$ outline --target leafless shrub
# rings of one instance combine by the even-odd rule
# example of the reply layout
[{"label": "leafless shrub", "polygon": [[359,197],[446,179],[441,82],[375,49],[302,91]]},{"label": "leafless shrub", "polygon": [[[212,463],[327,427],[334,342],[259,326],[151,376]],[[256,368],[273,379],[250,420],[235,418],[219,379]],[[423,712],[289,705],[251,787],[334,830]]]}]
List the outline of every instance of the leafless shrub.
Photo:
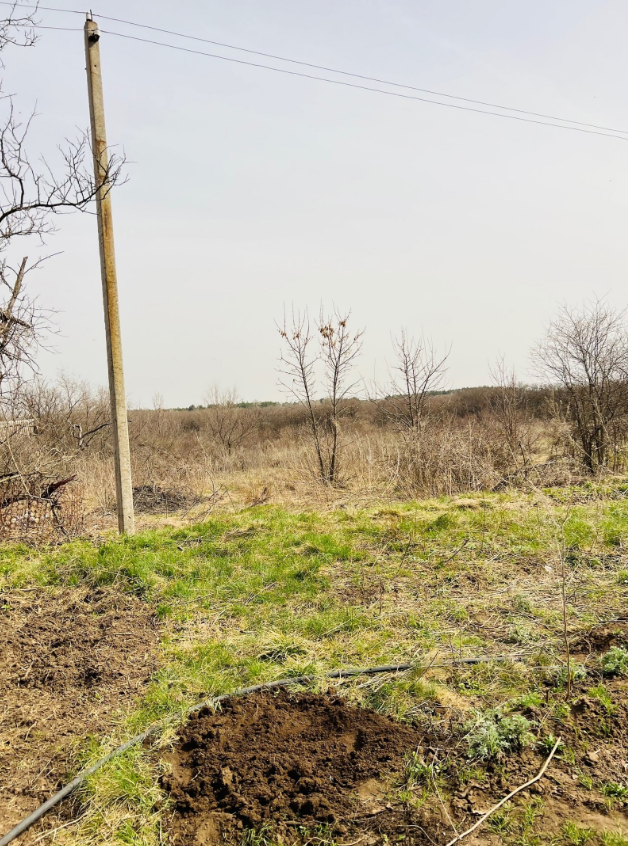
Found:
[{"label": "leafless shrub", "polygon": [[207,407],[206,421],[212,435],[230,455],[245,443],[258,426],[259,416],[258,409],[238,407],[239,399],[236,389],[222,389],[215,383],[207,393],[205,399]]},{"label": "leafless shrub", "polygon": [[[0,406],[0,485],[4,485],[4,492],[0,500],[0,522],[6,527],[9,514],[13,526],[32,527],[35,535],[46,520],[62,534],[74,532],[81,523],[82,505],[79,510],[79,501],[84,499],[84,485],[75,483],[66,487],[67,480],[75,478],[81,466],[80,456],[91,449],[96,454],[108,451],[107,426],[101,422],[109,414],[105,398],[91,392],[85,384],[75,382],[63,376],[57,385],[52,386],[38,380],[22,385],[18,396]],[[12,411],[12,417],[7,417],[6,410]]]},{"label": "leafless shrub", "polygon": [[575,310],[563,305],[557,318],[550,323],[545,337],[534,350],[534,358],[538,371],[561,388],[554,395],[553,409],[555,417],[565,422],[568,436],[567,451],[578,457],[589,471],[594,472],[607,467],[617,471],[623,465],[626,441],[628,437],[628,336],[625,325],[625,313],[616,311],[601,301],[596,301]]},{"label": "leafless shrub", "polygon": [[492,417],[499,434],[502,447],[499,459],[500,468],[504,475],[504,480],[512,480],[517,474],[526,479],[533,465],[533,458],[539,443],[539,429],[528,406],[529,392],[526,387],[517,381],[514,369],[509,370],[506,366],[504,359],[500,358],[490,370],[496,389],[489,394],[488,411]]},{"label": "leafless shrub", "polygon": [[383,388],[376,384],[374,392],[375,400],[383,415],[404,438],[414,439],[421,433],[427,421],[430,394],[441,389],[444,383],[449,352],[442,356],[437,354],[431,342],[409,336],[406,330],[402,330],[399,337],[393,340],[394,362],[390,368],[388,384]]},{"label": "leafless shrub", "polygon": [[[317,350],[307,312],[303,315],[293,312],[290,326],[284,316],[283,326],[277,327],[284,344],[280,357],[280,372],[284,378],[279,382],[285,391],[299,402],[306,411],[307,422],[316,457],[319,481],[332,485],[339,482],[339,460],[341,429],[341,421],[349,411],[348,397],[357,384],[352,375],[356,360],[361,352],[363,331],[352,332],[348,326],[349,314],[344,315],[337,311],[328,316],[321,311],[316,327],[321,345]],[[325,394],[317,403],[316,392],[316,375],[318,365]]]},{"label": "leafless shrub", "polygon": [[446,414],[426,420],[421,438],[415,438],[410,444],[406,441],[398,442],[393,481],[398,490],[406,495],[437,496],[492,488],[497,484],[501,476],[494,459],[494,443],[489,430],[476,419],[461,421]]}]

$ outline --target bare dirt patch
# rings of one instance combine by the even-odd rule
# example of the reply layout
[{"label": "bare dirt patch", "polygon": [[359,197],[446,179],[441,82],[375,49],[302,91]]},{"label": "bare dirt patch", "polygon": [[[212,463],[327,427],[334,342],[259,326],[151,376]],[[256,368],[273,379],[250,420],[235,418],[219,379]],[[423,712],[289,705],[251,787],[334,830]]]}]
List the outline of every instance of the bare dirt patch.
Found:
[{"label": "bare dirt patch", "polygon": [[404,753],[418,744],[421,733],[411,727],[397,724],[385,716],[352,706],[338,697],[304,693],[292,696],[284,691],[276,695],[264,693],[227,701],[220,712],[202,711],[183,729],[178,747],[165,757],[172,765],[172,773],[162,779],[176,805],[169,832],[172,844],[210,844],[240,842],[243,828],[258,828],[271,821],[275,830],[289,838],[296,824],[309,828],[324,824],[347,830],[341,822],[363,806],[368,814],[380,812],[380,798],[386,790],[382,781],[401,766]]},{"label": "bare dirt patch", "polygon": [[592,628],[588,633],[581,636],[573,642],[572,647],[575,652],[579,652],[583,654],[590,654],[594,653],[599,654],[608,651],[611,647],[618,646],[625,646],[628,641],[628,620],[624,619],[620,619],[611,623],[599,625]]},{"label": "bare dirt patch", "polygon": [[[466,829],[508,792],[537,774],[547,754],[547,744],[536,743],[519,753],[488,762],[469,761],[460,726],[433,717],[416,726],[401,724],[380,714],[353,706],[334,694],[326,695],[278,693],[262,693],[224,703],[222,711],[203,710],[184,727],[174,751],[164,755],[172,770],[161,780],[173,803],[167,824],[171,846],[211,846],[248,843],[359,843],[363,846],[396,842],[420,845],[447,843],[457,831]],[[523,793],[487,826],[468,840],[469,844],[515,843],[534,833],[561,837],[569,824],[590,831],[591,844],[599,845],[603,832],[628,835],[628,803],[624,797],[604,795],[604,785],[625,785],[628,768],[628,713],[623,686],[613,687],[614,707],[611,714],[602,703],[582,690],[558,719],[534,707],[526,712],[540,739],[552,732],[563,736],[564,746],[542,781]],[[423,780],[407,783],[403,760],[412,751],[425,763]]]},{"label": "bare dirt patch", "polygon": [[3,634],[0,661],[0,833],[4,833],[37,807],[63,784],[74,759],[78,741],[89,734],[103,735],[111,728],[114,715],[141,694],[155,666],[155,649],[158,636],[151,610],[136,598],[110,590],[87,590],[82,588],[51,593],[41,590],[15,591],[0,593],[0,628]]}]

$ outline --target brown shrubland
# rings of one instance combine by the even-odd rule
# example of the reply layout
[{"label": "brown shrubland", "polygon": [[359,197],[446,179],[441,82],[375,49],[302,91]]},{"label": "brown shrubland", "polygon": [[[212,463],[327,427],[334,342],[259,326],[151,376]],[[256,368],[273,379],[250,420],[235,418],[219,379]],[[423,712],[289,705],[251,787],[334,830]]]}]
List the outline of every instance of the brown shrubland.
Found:
[{"label": "brown shrubland", "polygon": [[[271,502],[305,507],[451,495],[484,490],[563,484],[623,470],[628,438],[628,346],[619,316],[599,302],[578,311],[563,309],[536,350],[537,363],[554,385],[526,386],[499,360],[492,371],[493,386],[446,391],[442,388],[448,355],[438,355],[429,343],[402,332],[394,344],[394,360],[384,387],[372,386],[367,399],[350,396],[360,388],[355,365],[361,349],[361,332],[348,329],[349,315],[322,316],[310,327],[307,316],[295,316],[279,328],[283,350],[279,368],[288,403],[241,403],[235,390],[211,389],[202,408],[166,409],[158,396],[150,409],[131,409],[129,421],[136,508],[142,515],[167,514],[172,519],[201,520],[216,507],[245,507]],[[84,530],[84,514],[89,528],[100,531],[112,526],[116,508],[108,397],[64,376],[53,385],[38,381],[23,384],[11,400],[0,403],[0,537],[66,537]]]},{"label": "brown shrubland", "polygon": [[[192,520],[219,504],[238,507],[269,502],[298,505],[373,501],[379,499],[439,496],[516,485],[562,482],[582,473],[564,448],[563,425],[551,415],[556,401],[556,391],[508,384],[427,396],[420,430],[407,433],[385,412],[380,401],[349,399],[338,425],[338,461],[334,485],[321,480],[307,410],[297,403],[254,405],[235,404],[181,410],[135,409],[129,412],[134,481],[138,508],[142,513],[187,513]],[[45,500],[45,487],[58,480],[72,479],[59,494],[59,517],[70,498],[75,513],[77,492],[92,523],[105,528],[115,512],[115,489],[106,397],[65,379],[55,387],[36,383],[28,392],[21,421],[0,426],[0,455],[4,469],[3,498],[17,498],[25,488],[32,498]],[[326,400],[311,407],[322,427],[330,412]],[[217,420],[239,432],[237,442],[223,438]],[[65,528],[68,534],[83,528],[76,514]]]}]

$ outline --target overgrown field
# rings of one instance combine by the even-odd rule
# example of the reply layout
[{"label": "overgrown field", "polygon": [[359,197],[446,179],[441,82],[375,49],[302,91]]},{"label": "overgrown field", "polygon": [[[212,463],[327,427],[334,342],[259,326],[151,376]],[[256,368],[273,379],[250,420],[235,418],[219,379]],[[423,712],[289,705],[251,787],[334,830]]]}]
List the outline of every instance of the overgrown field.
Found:
[{"label": "overgrown field", "polygon": [[[46,737],[45,716],[36,726],[9,727],[22,743],[25,735],[50,758],[51,783],[58,784],[145,727],[163,721],[156,743],[134,748],[104,767],[75,798],[27,838],[66,844],[167,844],[174,807],[161,778],[170,768],[162,753],[171,748],[188,707],[207,697],[264,681],[307,674],[319,679],[310,689],[327,691],[326,670],[414,661],[415,671],[333,682],[339,696],[418,728],[426,742],[408,750],[400,769],[383,774],[378,797],[365,800],[365,822],[293,828],[298,843],[445,843],[474,822],[479,814],[539,770],[558,736],[563,737],[556,758],[537,792],[527,790],[498,812],[466,843],[627,845],[628,841],[628,602],[628,485],[617,482],[541,491],[471,495],[355,510],[348,507],[326,512],[295,512],[268,505],[214,515],[206,522],[183,529],[166,528],[100,543],[80,539],[45,551],[13,545],[0,550],[0,615],[15,622],[27,596],[41,618],[56,601],[94,602],[94,598],[117,596],[139,602],[155,616],[160,637],[155,670],[144,690],[121,697],[109,720],[107,737],[82,725],[55,770],[55,742]],[[0,791],[21,765],[7,753],[7,713],[0,725]],[[240,843],[272,844],[286,839],[267,825],[240,830]],[[104,696],[97,682],[83,682],[81,706],[87,714]],[[110,647],[125,636],[123,624],[111,630]],[[61,640],[37,646],[59,655]],[[19,683],[27,689],[31,678],[23,667]],[[64,631],[71,632],[75,612],[68,612]],[[80,647],[80,629],[71,641]],[[36,787],[28,795],[36,806]]]}]

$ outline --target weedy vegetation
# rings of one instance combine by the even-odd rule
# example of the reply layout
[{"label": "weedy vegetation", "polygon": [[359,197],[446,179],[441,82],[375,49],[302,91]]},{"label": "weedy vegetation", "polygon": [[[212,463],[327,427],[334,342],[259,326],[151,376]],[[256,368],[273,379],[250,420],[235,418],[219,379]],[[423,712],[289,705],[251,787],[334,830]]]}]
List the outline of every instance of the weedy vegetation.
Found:
[{"label": "weedy vegetation", "polygon": [[[412,808],[452,802],[457,790],[502,772],[502,789],[524,779],[513,766],[523,754],[541,762],[562,735],[556,764],[574,775],[570,783],[619,809],[626,795],[620,761],[603,782],[592,774],[585,755],[611,739],[624,713],[624,696],[619,688],[626,654],[623,623],[609,624],[617,644],[599,655],[588,645],[608,620],[622,620],[628,597],[628,586],[617,577],[627,566],[617,541],[628,529],[628,511],[621,482],[526,492],[515,491],[372,506],[302,511],[267,505],[216,513],[197,525],[155,528],[127,538],[77,539],[50,548],[5,545],[0,562],[1,595],[8,604],[13,591],[34,590],[41,595],[83,586],[129,592],[153,608],[161,627],[160,665],[142,699],[120,712],[110,735],[78,743],[75,768],[89,764],[135,733],[159,721],[157,748],[168,748],[187,709],[201,699],[263,681],[309,673],[317,679],[313,689],[327,690],[324,673],[335,668],[410,661],[417,667],[409,673],[333,681],[342,695],[362,705],[450,736],[454,746],[435,755],[425,749],[409,750],[404,773],[390,789]],[[69,844],[126,843],[154,845],[164,839],[168,800],[159,787],[160,764],[153,751],[137,747],[117,758],[92,777],[75,800],[77,821],[57,832],[57,841]],[[525,813],[517,802],[490,822],[506,844],[543,839],[543,813],[538,802]],[[556,561],[555,518],[563,519],[567,550],[565,614],[573,659],[571,699],[566,694],[562,586]],[[573,735],[574,706],[592,708],[586,727]],[[577,821],[552,834],[567,843],[580,836]],[[246,835],[253,842],[274,842],[272,832],[261,830]],[[525,626],[532,636],[523,641],[511,638],[513,625]]]},{"label": "weedy vegetation", "polygon": [[628,651],[620,647],[613,647],[603,656],[601,661],[603,673],[610,676],[624,676],[628,674]]},{"label": "weedy vegetation", "polygon": [[[166,410],[157,396],[152,410],[132,410],[130,425],[140,532],[134,537],[112,537],[115,504],[107,405],[86,386],[64,378],[56,386],[21,382],[3,401],[0,431],[0,588],[6,610],[17,592],[32,592],[39,602],[57,591],[107,591],[132,594],[151,609],[160,625],[159,667],[141,698],[121,705],[108,737],[77,738],[73,768],[90,764],[138,731],[157,724],[153,749],[133,748],[94,774],[75,798],[76,821],[59,821],[56,842],[154,844],[167,841],[169,798],[161,788],[162,757],[191,706],[209,697],[274,679],[310,675],[316,690],[327,691],[326,673],[337,668],[411,662],[410,672],[333,681],[346,698],[421,728],[433,742],[408,752],[404,773],[390,774],[389,804],[409,814],[438,814],[451,829],[476,814],[475,784],[494,797],[528,777],[561,739],[554,762],[582,808],[596,802],[608,815],[624,813],[623,747],[626,712],[628,563],[624,550],[628,524],[624,471],[628,429],[628,341],[620,316],[600,302],[575,310],[563,309],[536,350],[536,363],[552,385],[522,387],[501,361],[494,367],[494,387],[446,393],[443,389],[447,356],[404,332],[395,342],[389,379],[355,400],[362,331],[350,326],[350,314],[322,314],[317,323],[298,313],[280,327],[281,369],[291,396],[286,404],[239,403],[236,391],[212,388],[204,408]],[[523,795],[491,817],[490,827],[507,844],[611,842],[617,826],[594,829]],[[295,830],[301,844],[341,842],[334,830]],[[275,843],[278,832],[254,826],[243,836],[248,843]]]},{"label": "weedy vegetation", "polygon": [[471,719],[464,727],[470,757],[482,760],[498,759],[509,753],[520,750],[534,742],[535,738],[531,731],[531,723],[521,715],[503,716],[498,709],[486,711],[475,711]]}]

